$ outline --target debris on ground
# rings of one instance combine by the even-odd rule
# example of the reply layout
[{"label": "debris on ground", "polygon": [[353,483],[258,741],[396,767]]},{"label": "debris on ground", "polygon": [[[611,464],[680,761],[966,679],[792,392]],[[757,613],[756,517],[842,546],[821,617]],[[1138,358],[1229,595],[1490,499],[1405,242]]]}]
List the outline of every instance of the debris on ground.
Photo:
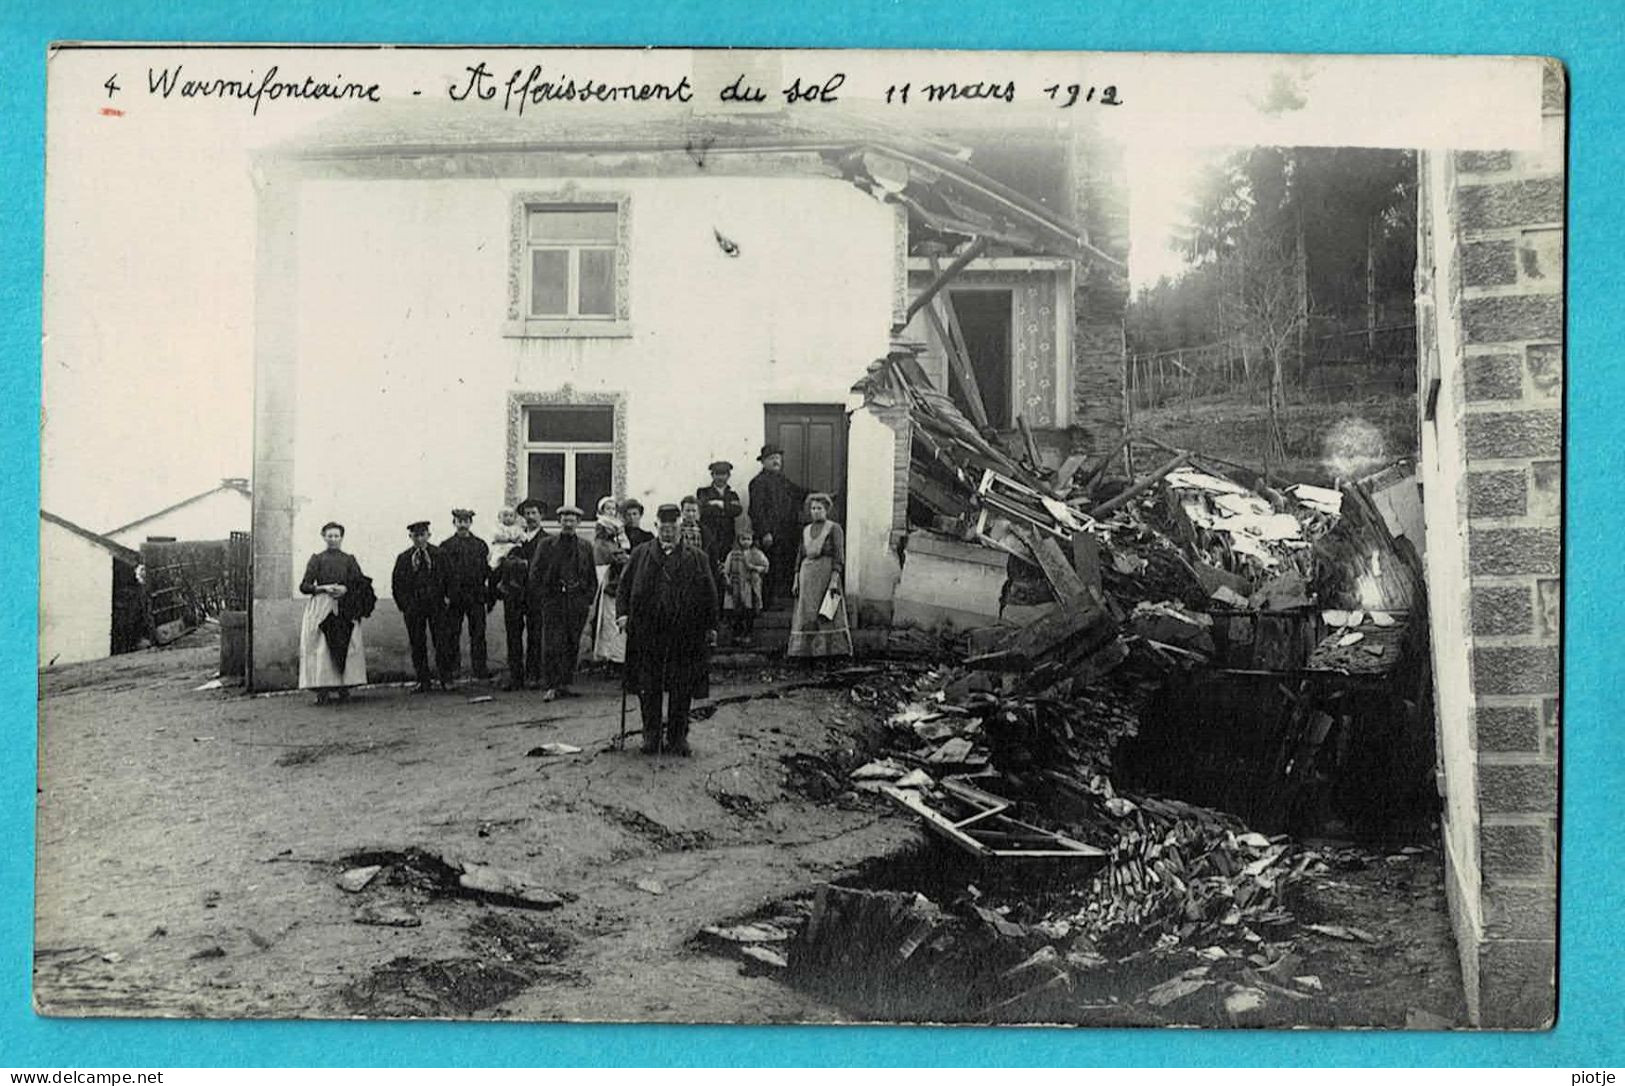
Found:
[{"label": "debris on ground", "polygon": [[[558,908],[565,899],[520,873],[437,854],[423,849],[410,848],[403,851],[373,850],[350,855],[342,860],[346,867],[337,880],[339,886],[351,894],[384,887],[402,890],[417,899],[440,896],[473,898],[490,904],[535,910]],[[377,920],[357,920],[362,923],[381,923]]]},{"label": "debris on ground", "polygon": [[[936,390],[908,350],[872,367],[863,392],[873,404],[907,407],[911,427],[910,498],[914,531],[1005,552],[1010,574],[1000,605],[1027,608],[1027,621],[967,630],[957,660],[895,682],[872,676],[855,683],[852,698],[875,713],[879,736],[855,761],[799,753],[784,760],[800,788],[869,792],[914,815],[938,846],[933,872],[888,872],[881,887],[820,886],[805,914],[766,922],[768,931],[793,930],[784,958],[792,981],[841,998],[884,1020],[1257,1024],[1298,1021],[1326,987],[1298,947],[1307,941],[1377,942],[1376,935],[1345,923],[1302,923],[1294,907],[1302,885],[1350,857],[1301,845],[1291,834],[1383,822],[1372,797],[1416,801],[1412,788],[1432,763],[1421,574],[1414,550],[1393,535],[1361,484],[1283,486],[1204,456],[1129,436],[1093,467],[1075,455],[1058,470],[1042,464],[1035,444],[1010,452]],[[777,953],[736,925],[706,929],[704,945],[742,959]],[[1134,477],[1134,446],[1153,449],[1152,470]],[[1131,478],[1116,484],[1106,474],[1120,456]]]},{"label": "debris on ground", "polygon": [[382,869],[382,865],[375,864],[346,870],[339,877],[337,881],[341,889],[351,893],[359,893],[373,880]]},{"label": "debris on ground", "polygon": [[562,756],[582,753],[582,748],[571,744],[560,742],[548,742],[532,748],[525,753],[527,757]]},{"label": "debris on ground", "polygon": [[415,911],[404,906],[383,904],[368,904],[357,909],[353,917],[355,923],[364,925],[401,928],[412,928],[421,926],[422,920]]}]

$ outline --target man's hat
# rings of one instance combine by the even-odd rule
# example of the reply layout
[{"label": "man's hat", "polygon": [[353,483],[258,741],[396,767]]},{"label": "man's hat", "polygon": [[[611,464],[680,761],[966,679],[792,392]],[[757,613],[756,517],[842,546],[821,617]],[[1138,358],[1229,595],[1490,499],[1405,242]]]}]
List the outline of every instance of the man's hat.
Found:
[{"label": "man's hat", "polygon": [[657,510],[657,520],[662,523],[672,523],[678,521],[681,517],[681,509],[677,504],[669,503],[663,503]]},{"label": "man's hat", "polygon": [[768,457],[776,454],[781,455],[785,452],[782,447],[775,444],[769,443],[763,445],[761,451],[757,457],[758,461],[763,461]]},{"label": "man's hat", "polygon": [[515,507],[516,512],[523,514],[527,508],[535,508],[539,510],[545,509],[539,500],[531,497],[527,497],[519,502]]},{"label": "man's hat", "polygon": [[577,507],[573,505],[561,505],[556,512],[556,516],[561,518],[568,514],[573,515],[579,520],[583,515],[582,511]]},{"label": "man's hat", "polygon": [[454,520],[463,519],[472,521],[476,515],[473,511],[459,508],[451,510],[451,515]]},{"label": "man's hat", "polygon": [[712,473],[730,473],[734,470],[734,466],[731,462],[724,460],[713,461],[707,468]]},{"label": "man's hat", "polygon": [[422,532],[428,532],[430,528],[430,522],[426,520],[411,522],[407,527],[409,533],[416,534]]}]

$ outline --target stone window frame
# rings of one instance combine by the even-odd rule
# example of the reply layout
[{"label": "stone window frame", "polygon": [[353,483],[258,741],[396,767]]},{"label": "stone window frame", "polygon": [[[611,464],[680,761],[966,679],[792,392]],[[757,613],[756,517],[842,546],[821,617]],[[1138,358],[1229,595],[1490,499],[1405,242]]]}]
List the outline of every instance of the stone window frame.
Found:
[{"label": "stone window frame", "polygon": [[[622,190],[583,189],[570,182],[556,189],[528,190],[512,193],[509,204],[508,298],[503,333],[506,338],[626,338],[632,335],[630,307],[630,193]],[[612,317],[538,318],[528,316],[524,303],[526,281],[528,212],[535,206],[572,204],[613,205],[616,209],[615,313]]]},{"label": "stone window frame", "polygon": [[[527,496],[522,489],[521,460],[524,456],[526,408],[540,406],[612,406],[614,410],[612,445],[612,490],[618,502],[626,496],[627,462],[627,394],[619,391],[580,391],[567,384],[556,390],[511,392],[507,393],[507,453],[505,475],[505,503],[510,507]],[[556,525],[554,510],[544,510],[544,524]],[[584,519],[590,519],[594,512],[583,509]]]}]

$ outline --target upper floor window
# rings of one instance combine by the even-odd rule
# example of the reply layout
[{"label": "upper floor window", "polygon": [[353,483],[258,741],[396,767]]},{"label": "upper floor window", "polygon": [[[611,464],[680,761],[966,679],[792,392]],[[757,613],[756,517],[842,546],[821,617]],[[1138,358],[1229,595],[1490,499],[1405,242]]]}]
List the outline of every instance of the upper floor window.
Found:
[{"label": "upper floor window", "polygon": [[613,318],[616,314],[618,215],[616,205],[535,205],[527,208],[528,292],[528,317],[544,319]]},{"label": "upper floor window", "polygon": [[552,192],[514,194],[510,246],[509,300],[505,334],[512,336],[614,337],[630,335],[628,284],[628,199],[620,193],[583,193],[568,185]]}]

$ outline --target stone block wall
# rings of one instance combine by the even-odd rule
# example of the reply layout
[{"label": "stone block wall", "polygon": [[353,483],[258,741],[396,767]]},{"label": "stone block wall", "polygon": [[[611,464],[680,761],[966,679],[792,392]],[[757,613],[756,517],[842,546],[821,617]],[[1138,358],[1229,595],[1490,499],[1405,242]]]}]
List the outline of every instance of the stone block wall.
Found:
[{"label": "stone block wall", "polygon": [[[1126,271],[1114,271],[1099,263],[1080,263],[1074,286],[1073,397],[1072,449],[1097,456],[1111,449],[1120,437],[1124,423],[1122,389],[1126,357],[1124,321],[1129,295]],[[1126,265],[1128,251],[1129,191],[1122,147],[1083,127],[1072,133],[1072,218],[1086,230],[1090,243]]]},{"label": "stone block wall", "polygon": [[[1435,620],[1435,670],[1439,678],[1439,727],[1451,901],[1471,1012],[1484,1027],[1543,1028],[1555,1021],[1561,586],[1561,459],[1563,382],[1564,76],[1554,64],[1546,71],[1542,150],[1422,155],[1418,290],[1421,379],[1424,430],[1423,479],[1427,489],[1430,594]],[[1446,685],[1464,675],[1466,690]],[[1457,622],[1461,637],[1446,637]]]}]

